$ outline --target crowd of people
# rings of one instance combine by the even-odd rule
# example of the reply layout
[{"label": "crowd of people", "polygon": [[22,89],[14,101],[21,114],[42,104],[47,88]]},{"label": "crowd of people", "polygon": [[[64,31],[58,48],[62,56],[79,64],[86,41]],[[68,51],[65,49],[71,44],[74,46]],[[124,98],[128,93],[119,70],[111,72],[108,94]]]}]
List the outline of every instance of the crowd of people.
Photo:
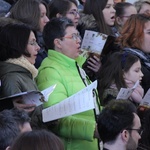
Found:
[{"label": "crowd of people", "polygon": [[[133,4],[124,0],[0,0],[0,150],[63,150],[138,150],[150,150],[150,101],[143,104],[142,102],[145,95],[149,91],[150,85],[150,0],[136,0]],[[45,123],[42,118],[42,110],[59,103],[78,92],[89,85],[97,79],[98,84],[97,89],[93,91],[93,99],[95,108],[90,110],[79,113]],[[107,44],[102,50],[101,54],[90,52],[81,51],[81,46],[85,33],[88,30],[103,34],[114,39],[110,41],[106,40]],[[16,95],[24,92],[35,91],[41,91],[56,84],[55,88],[48,98],[48,101],[38,106],[34,104],[26,104],[22,96]],[[131,89],[135,87],[127,99],[116,99],[121,88]],[[107,49],[107,53],[102,51]]]}]

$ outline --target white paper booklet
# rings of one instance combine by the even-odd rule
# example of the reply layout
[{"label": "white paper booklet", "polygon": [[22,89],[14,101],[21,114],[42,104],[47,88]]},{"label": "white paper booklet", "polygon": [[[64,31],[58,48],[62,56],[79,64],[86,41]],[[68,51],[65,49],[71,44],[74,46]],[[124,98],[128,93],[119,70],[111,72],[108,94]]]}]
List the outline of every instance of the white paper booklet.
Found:
[{"label": "white paper booklet", "polygon": [[104,34],[98,32],[87,30],[86,29],[82,42],[81,47],[81,51],[86,51],[94,53],[101,54],[102,50],[104,46],[108,36]]},{"label": "white paper booklet", "polygon": [[150,106],[150,89],[149,89],[142,100],[140,104],[141,105],[145,105]]},{"label": "white paper booklet", "polygon": [[135,88],[139,85],[139,81],[138,80],[132,88],[121,88],[118,94],[116,99],[122,99],[127,100],[131,95]]},{"label": "white paper booklet", "polygon": [[59,103],[56,104],[52,106],[42,110],[42,112],[43,122],[47,122],[58,119],[69,116],[75,114],[79,113],[92,109],[94,109],[93,93],[93,89],[96,89],[97,87],[97,81],[94,82],[80,91],[64,100]]},{"label": "white paper booklet", "polygon": [[40,92],[41,91],[29,91],[16,94],[6,97],[0,99],[1,100],[13,98],[20,96],[22,96],[22,99],[25,104],[36,104],[36,106],[38,106],[42,104],[44,104],[42,103],[48,101],[48,99],[49,95],[53,92],[56,86],[57,85],[54,85],[50,87]]}]

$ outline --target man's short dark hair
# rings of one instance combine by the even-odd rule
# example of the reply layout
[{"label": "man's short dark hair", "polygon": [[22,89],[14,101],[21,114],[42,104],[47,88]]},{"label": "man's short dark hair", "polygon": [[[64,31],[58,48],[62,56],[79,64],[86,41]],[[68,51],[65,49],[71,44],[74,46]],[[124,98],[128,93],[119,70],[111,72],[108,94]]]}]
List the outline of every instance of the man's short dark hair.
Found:
[{"label": "man's short dark hair", "polygon": [[133,103],[129,102],[131,101],[123,100],[112,100],[114,101],[110,101],[110,103],[104,108],[99,116],[98,121],[98,130],[100,137],[103,142],[103,143],[113,141],[115,141],[119,133],[123,131],[123,129],[132,128],[133,124],[134,117],[134,113],[136,113],[136,108]]},{"label": "man's short dark hair", "polygon": [[43,33],[44,42],[45,42],[47,49],[54,49],[54,41],[56,38],[60,38],[60,40],[63,36],[64,38],[66,28],[70,26],[74,26],[73,22],[70,19],[66,18],[54,18],[52,19],[45,25]]},{"label": "man's short dark hair", "polygon": [[0,113],[0,150],[5,150],[9,145],[10,147],[15,138],[19,135],[20,131],[17,123],[13,117],[12,112],[9,110],[5,110],[1,112]]},{"label": "man's short dark hair", "polygon": [[6,109],[0,112],[0,150],[4,150],[7,148],[5,147],[11,146],[11,145],[13,141],[19,134],[21,132],[20,127],[24,125],[24,123],[30,122],[30,118],[27,113],[27,112],[23,111],[25,110],[20,110],[16,108],[14,108],[9,110],[7,109]]},{"label": "man's short dark hair", "polygon": [[31,121],[31,119],[28,114],[28,113],[23,110],[20,110],[16,108],[14,108],[9,111],[12,111],[13,118],[14,118],[18,125],[19,125],[23,126],[25,122],[26,123]]}]

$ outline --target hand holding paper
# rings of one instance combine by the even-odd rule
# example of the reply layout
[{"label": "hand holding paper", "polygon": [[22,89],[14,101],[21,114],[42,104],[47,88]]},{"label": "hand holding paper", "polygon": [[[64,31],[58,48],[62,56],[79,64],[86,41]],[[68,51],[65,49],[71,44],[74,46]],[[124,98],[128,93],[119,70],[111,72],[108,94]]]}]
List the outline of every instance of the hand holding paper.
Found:
[{"label": "hand holding paper", "polygon": [[131,95],[134,90],[139,84],[139,79],[132,88],[121,88],[118,94],[116,99],[122,99],[127,100]]},{"label": "hand holding paper", "polygon": [[101,52],[104,46],[108,36],[104,34],[98,32],[86,30],[82,41],[81,48],[82,51],[86,51],[98,54],[101,54]]}]

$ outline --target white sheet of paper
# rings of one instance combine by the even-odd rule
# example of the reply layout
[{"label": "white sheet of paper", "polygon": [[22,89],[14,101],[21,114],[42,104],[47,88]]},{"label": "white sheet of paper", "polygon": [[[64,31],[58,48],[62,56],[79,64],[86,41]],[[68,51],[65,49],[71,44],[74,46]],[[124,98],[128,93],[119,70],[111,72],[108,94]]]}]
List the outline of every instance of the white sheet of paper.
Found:
[{"label": "white sheet of paper", "polygon": [[58,119],[69,116],[75,114],[83,112],[94,108],[93,93],[93,89],[96,89],[97,87],[97,81],[94,82],[80,91],[64,100],[59,103],[47,108],[42,110],[43,123],[44,122],[46,122]]},{"label": "white sheet of paper", "polygon": [[48,100],[49,95],[53,92],[56,86],[56,84],[54,85],[49,87],[42,91],[41,92],[44,96],[45,97],[45,101],[49,101]]},{"label": "white sheet of paper", "polygon": [[93,52],[99,54],[101,54],[101,52],[104,46],[108,36],[104,34],[98,32],[87,30],[85,30],[85,32],[82,42],[81,47],[81,51],[86,51]]},{"label": "white sheet of paper", "polygon": [[150,89],[149,89],[142,100],[140,104],[141,105],[146,105],[150,106]]},{"label": "white sheet of paper", "polygon": [[132,88],[121,88],[118,94],[116,99],[124,99],[125,100],[129,98],[134,90],[139,84],[139,82],[138,80]]},{"label": "white sheet of paper", "polygon": [[42,103],[48,101],[48,99],[49,95],[53,92],[56,86],[56,84],[52,86],[51,86],[40,92],[41,91],[37,91],[36,93],[36,91],[25,95],[23,95],[23,100],[25,104],[36,104],[36,106],[38,106],[42,104],[44,104]]}]

